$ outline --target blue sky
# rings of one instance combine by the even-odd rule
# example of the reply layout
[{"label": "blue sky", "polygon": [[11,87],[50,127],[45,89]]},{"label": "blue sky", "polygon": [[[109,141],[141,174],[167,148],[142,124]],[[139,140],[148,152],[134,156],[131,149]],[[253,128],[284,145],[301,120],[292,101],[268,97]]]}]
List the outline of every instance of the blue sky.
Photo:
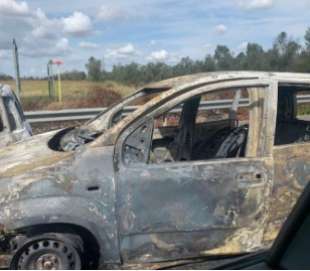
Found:
[{"label": "blue sky", "polygon": [[202,58],[209,53],[213,53],[216,44],[226,44],[235,53],[242,51],[248,42],[258,42],[266,48],[270,47],[276,35],[282,31],[286,31],[294,38],[302,42],[305,31],[310,25],[310,0],[189,0],[115,0],[111,1],[101,0],[43,0],[0,0],[0,73],[13,73],[12,54],[10,48],[11,39],[15,37],[19,45],[20,53],[21,71],[22,75],[45,75],[48,59],[60,58],[64,60],[63,70],[77,69],[84,70],[88,57],[93,56],[104,60],[105,66],[108,70],[115,64],[134,61],[142,64],[151,61],[163,61],[171,64],[177,62],[181,57],[188,56],[194,59]]}]

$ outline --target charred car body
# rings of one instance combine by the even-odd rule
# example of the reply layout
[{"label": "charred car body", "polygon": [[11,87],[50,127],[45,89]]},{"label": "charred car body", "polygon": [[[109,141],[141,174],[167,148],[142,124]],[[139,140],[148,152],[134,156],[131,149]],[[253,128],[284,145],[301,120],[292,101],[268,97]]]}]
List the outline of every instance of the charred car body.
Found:
[{"label": "charred car body", "polygon": [[[167,80],[147,86],[83,126],[38,135],[0,150],[0,208],[0,222],[2,233],[2,253],[12,255],[11,268],[85,268],[87,263],[92,265],[150,263],[187,258],[202,255],[213,255],[251,252],[268,247],[309,179],[310,169],[310,123],[300,114],[298,97],[310,91],[310,76],[301,74],[250,72],[225,72],[192,75]],[[124,118],[125,106],[144,104]],[[225,107],[215,103],[219,100],[230,105]]]},{"label": "charred car body", "polygon": [[9,86],[0,84],[0,148],[8,145],[15,142],[20,141],[32,135],[31,127],[24,117],[23,111],[19,102],[13,91],[11,90]]}]

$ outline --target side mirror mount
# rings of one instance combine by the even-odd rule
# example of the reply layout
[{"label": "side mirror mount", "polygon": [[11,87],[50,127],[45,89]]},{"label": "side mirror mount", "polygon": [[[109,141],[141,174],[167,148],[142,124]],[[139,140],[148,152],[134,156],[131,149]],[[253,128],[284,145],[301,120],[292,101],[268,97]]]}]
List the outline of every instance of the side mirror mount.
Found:
[{"label": "side mirror mount", "polygon": [[150,148],[150,141],[152,137],[154,123],[153,119],[149,119],[132,133],[128,136],[124,143],[123,148],[123,157],[125,164],[143,163],[147,163],[149,158]]}]

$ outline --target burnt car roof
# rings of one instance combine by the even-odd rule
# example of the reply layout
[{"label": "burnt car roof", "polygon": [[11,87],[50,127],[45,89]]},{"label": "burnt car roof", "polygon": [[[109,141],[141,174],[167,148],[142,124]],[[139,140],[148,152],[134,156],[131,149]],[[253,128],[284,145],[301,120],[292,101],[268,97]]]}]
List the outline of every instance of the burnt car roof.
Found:
[{"label": "burnt car roof", "polygon": [[237,79],[243,80],[252,79],[257,79],[262,78],[269,79],[273,78],[282,81],[301,80],[310,80],[310,74],[302,73],[273,72],[255,71],[223,71],[219,72],[215,72],[199,73],[190,75],[186,75],[172,78],[152,83],[146,85],[143,89],[147,90],[148,89],[155,89],[166,88],[168,89],[173,88],[181,84],[184,84],[198,79],[207,78],[214,79],[220,76],[226,76],[226,79],[236,80]]}]

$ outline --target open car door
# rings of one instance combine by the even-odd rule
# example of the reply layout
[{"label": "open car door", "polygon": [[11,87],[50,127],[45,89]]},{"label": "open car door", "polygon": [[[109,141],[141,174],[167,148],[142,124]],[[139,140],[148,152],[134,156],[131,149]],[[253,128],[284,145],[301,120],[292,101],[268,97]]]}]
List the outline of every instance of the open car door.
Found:
[{"label": "open car door", "polygon": [[9,86],[4,85],[0,85],[0,147],[6,146],[12,143],[20,141],[32,135],[32,131],[30,126],[25,117],[20,103],[18,99],[14,93]]}]

